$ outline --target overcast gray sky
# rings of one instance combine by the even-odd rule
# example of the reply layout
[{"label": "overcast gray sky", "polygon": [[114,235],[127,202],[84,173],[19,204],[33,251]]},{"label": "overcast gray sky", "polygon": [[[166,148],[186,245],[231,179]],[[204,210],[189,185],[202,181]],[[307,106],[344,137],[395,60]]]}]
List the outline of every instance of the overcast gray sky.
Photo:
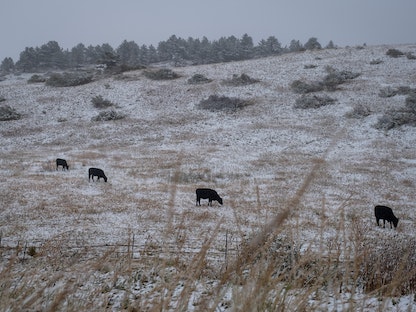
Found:
[{"label": "overcast gray sky", "polygon": [[245,33],[251,36],[256,44],[261,40],[274,35],[284,47],[294,38],[304,44],[309,38],[316,37],[323,47],[331,40],[338,46],[368,44],[366,45],[416,43],[416,0],[181,0],[0,0],[0,62],[6,57],[12,57],[15,62],[19,59],[19,54],[27,47],[38,47],[52,40],[57,41],[63,49],[70,49],[80,43],[93,46],[108,43],[116,49],[123,40],[134,41],[138,44],[155,45],[174,34],[185,39],[189,37],[198,38],[206,36],[210,41],[233,35],[239,38]]}]

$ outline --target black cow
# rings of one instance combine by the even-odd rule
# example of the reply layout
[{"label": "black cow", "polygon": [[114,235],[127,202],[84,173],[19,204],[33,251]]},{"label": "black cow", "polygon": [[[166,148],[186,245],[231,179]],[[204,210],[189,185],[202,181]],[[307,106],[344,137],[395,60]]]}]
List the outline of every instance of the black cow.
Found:
[{"label": "black cow", "polygon": [[92,181],[94,181],[94,176],[98,177],[97,181],[101,178],[103,178],[105,182],[107,182],[107,178],[102,169],[94,168],[89,168],[89,181],[91,177]]},{"label": "black cow", "polygon": [[69,170],[69,167],[66,160],[65,159],[57,158],[56,161],[56,170],[58,170],[58,166],[62,166],[62,170],[67,169],[65,170]]},{"label": "black cow", "polygon": [[209,201],[208,205],[212,206],[212,201],[215,200],[222,205],[223,204],[223,200],[222,199],[215,190],[206,188],[200,188],[196,189],[196,205],[199,205],[200,207],[200,199],[208,199]]},{"label": "black cow", "polygon": [[386,206],[378,205],[374,207],[374,210],[377,223],[377,226],[379,226],[379,220],[382,219],[383,221],[384,226],[383,226],[385,229],[385,224],[387,220],[390,224],[391,229],[392,227],[392,222],[395,228],[396,228],[398,224],[399,219],[394,215],[392,209]]}]

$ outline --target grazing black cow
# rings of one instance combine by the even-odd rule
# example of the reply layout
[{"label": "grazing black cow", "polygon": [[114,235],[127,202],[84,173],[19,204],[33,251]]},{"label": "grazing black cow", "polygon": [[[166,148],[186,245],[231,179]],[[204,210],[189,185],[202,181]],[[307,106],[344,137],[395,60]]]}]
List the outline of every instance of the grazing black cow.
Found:
[{"label": "grazing black cow", "polygon": [[94,176],[98,177],[97,181],[101,178],[103,178],[105,182],[107,182],[107,178],[102,169],[94,168],[89,168],[89,181],[91,177],[92,181],[94,181]]},{"label": "grazing black cow", "polygon": [[62,170],[67,169],[65,170],[69,170],[69,167],[66,160],[65,159],[57,158],[56,161],[56,170],[58,170],[58,166],[62,166]]},{"label": "grazing black cow", "polygon": [[222,199],[215,190],[206,188],[200,188],[196,189],[196,205],[201,205],[200,203],[200,199],[208,199],[209,201],[208,205],[212,206],[212,201],[215,200],[222,205],[223,204],[223,200]]},{"label": "grazing black cow", "polygon": [[379,226],[379,220],[382,219],[383,221],[384,226],[383,226],[385,229],[385,224],[387,220],[390,224],[391,229],[392,227],[392,222],[395,228],[396,228],[398,224],[399,219],[394,215],[392,209],[386,206],[378,205],[374,207],[374,210],[377,223],[377,226]]}]

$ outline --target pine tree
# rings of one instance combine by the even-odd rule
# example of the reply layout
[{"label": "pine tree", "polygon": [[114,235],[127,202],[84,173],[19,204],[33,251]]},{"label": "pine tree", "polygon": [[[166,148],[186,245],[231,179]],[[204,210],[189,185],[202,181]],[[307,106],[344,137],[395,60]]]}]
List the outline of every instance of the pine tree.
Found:
[{"label": "pine tree", "polygon": [[2,62],[0,66],[0,72],[7,74],[11,73],[14,71],[15,67],[15,65],[12,58],[10,57],[6,57]]}]

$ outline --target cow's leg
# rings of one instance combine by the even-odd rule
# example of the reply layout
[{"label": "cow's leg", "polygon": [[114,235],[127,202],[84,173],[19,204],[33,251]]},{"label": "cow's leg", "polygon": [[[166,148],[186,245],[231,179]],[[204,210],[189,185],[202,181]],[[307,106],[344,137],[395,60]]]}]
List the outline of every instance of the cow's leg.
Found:
[{"label": "cow's leg", "polygon": [[386,221],[387,220],[383,219],[383,228],[385,228],[385,225]]}]

